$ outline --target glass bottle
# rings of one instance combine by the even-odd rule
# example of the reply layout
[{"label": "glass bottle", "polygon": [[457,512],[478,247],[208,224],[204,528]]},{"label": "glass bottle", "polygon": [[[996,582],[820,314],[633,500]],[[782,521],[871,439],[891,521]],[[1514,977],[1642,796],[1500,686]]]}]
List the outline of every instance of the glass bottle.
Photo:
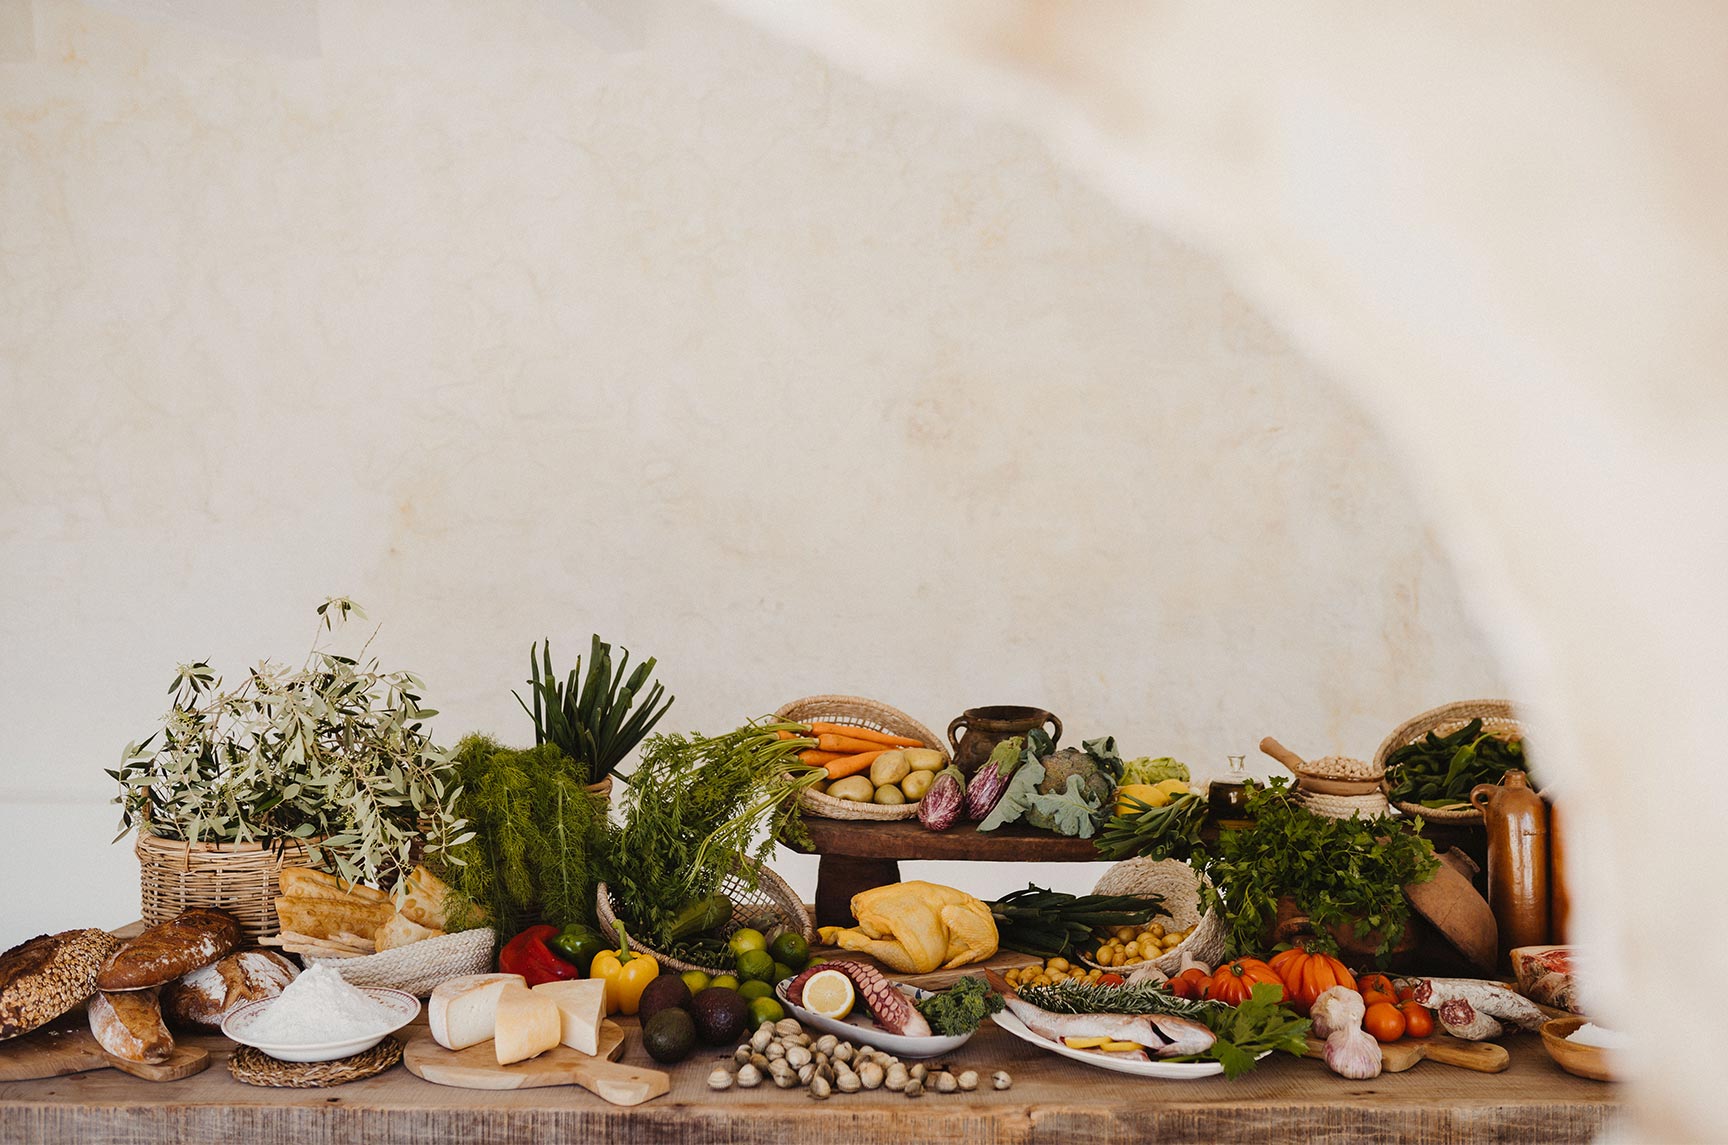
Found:
[{"label": "glass bottle", "polygon": [[1228,755],[1228,778],[1211,781],[1208,787],[1208,808],[1210,816],[1221,828],[1238,829],[1250,825],[1245,809],[1247,797],[1245,755]]}]

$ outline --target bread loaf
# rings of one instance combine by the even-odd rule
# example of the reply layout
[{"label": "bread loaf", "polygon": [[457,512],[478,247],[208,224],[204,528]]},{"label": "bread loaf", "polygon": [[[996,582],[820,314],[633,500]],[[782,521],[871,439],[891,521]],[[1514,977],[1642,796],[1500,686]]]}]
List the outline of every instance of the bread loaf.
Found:
[{"label": "bread loaf", "polygon": [[275,997],[297,976],[298,971],[289,960],[271,950],[247,949],[228,955],[210,966],[197,969],[166,985],[162,992],[162,1011],[173,1027],[215,1032],[229,1013],[243,1004]]},{"label": "bread loaf", "polygon": [[146,989],[113,993],[98,992],[89,999],[87,1011],[90,1028],[98,1043],[109,1054],[131,1062],[154,1063],[166,1060],[173,1051],[174,1042],[164,1022],[157,991]]},{"label": "bread loaf", "polygon": [[375,950],[380,952],[405,946],[431,938],[442,936],[445,932],[439,929],[429,928],[411,920],[403,915],[396,915],[378,929],[375,941]]},{"label": "bread loaf", "polygon": [[395,909],[387,898],[378,901],[356,896],[346,898],[282,896],[275,899],[274,903],[282,931],[317,937],[327,937],[348,931],[366,939],[375,939],[377,930],[396,914]]},{"label": "bread loaf", "polygon": [[338,901],[360,900],[364,902],[381,903],[388,901],[388,894],[362,884],[345,882],[325,872],[305,867],[285,867],[279,872],[278,883],[283,896],[298,898],[320,898]]},{"label": "bread loaf", "polygon": [[119,940],[104,930],[92,928],[38,936],[0,954],[0,1040],[27,1033],[84,1002],[93,993],[98,972],[105,958],[120,945]]},{"label": "bread loaf", "polygon": [[396,907],[400,915],[421,926],[442,932],[447,929],[449,908],[448,899],[452,889],[423,865],[414,868],[406,880],[406,892]]},{"label": "bread loaf", "polygon": [[155,925],[125,943],[104,961],[95,984],[103,991],[126,991],[161,986],[193,970],[210,964],[234,950],[241,940],[241,929],[237,920],[226,912],[211,908],[193,908],[166,922]]}]

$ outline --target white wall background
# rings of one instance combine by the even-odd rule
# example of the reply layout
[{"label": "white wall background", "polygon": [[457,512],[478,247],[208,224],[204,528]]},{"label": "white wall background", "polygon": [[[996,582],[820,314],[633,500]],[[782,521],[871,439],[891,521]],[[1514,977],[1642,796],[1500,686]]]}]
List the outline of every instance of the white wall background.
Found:
[{"label": "white wall background", "polygon": [[[1126,218],[1018,131],[868,85],[693,1],[671,0],[621,35],[572,4],[318,4],[312,26],[264,43],[138,9],[39,0],[26,40],[10,25],[0,60],[0,880],[0,945],[49,929],[125,921],[136,909],[136,861],[114,835],[105,768],[160,715],[175,662],[205,655],[232,672],[261,657],[299,657],[323,595],[351,593],[384,625],[376,649],[427,678],[443,739],[477,728],[524,739],[514,699],[529,642],[548,634],[566,659],[595,631],[660,659],[677,727],[719,729],[810,691],[869,693],[937,725],[974,703],[1042,703],[1082,736],[1114,731],[1132,753],[1178,754],[1207,775],[1269,733],[1306,752],[1368,754],[1390,726],[1427,705],[1502,689],[1404,477],[1364,418],[1245,304],[1212,261]],[[999,871],[968,886],[1005,887],[1026,872]],[[809,891],[810,860],[783,867]],[[1041,872],[1077,888],[1088,874]]]}]

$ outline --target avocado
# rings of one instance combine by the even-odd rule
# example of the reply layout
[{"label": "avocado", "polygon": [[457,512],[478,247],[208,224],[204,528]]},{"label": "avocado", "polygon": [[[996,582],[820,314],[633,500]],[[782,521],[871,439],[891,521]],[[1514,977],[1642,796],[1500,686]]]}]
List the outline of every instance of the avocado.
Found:
[{"label": "avocado", "polygon": [[657,1062],[672,1063],[683,1060],[693,1052],[696,1046],[696,1029],[690,1015],[678,1006],[669,1006],[656,1013],[642,1026],[643,1049]]},{"label": "avocado", "polygon": [[696,1031],[703,1041],[711,1045],[720,1045],[738,1040],[749,1022],[748,1004],[737,991],[722,987],[710,987],[695,995],[691,1005],[691,1013]]},{"label": "avocado", "polygon": [[675,973],[663,974],[648,983],[640,998],[638,1014],[644,1024],[657,1013],[668,1008],[687,1009],[693,997],[682,977]]}]

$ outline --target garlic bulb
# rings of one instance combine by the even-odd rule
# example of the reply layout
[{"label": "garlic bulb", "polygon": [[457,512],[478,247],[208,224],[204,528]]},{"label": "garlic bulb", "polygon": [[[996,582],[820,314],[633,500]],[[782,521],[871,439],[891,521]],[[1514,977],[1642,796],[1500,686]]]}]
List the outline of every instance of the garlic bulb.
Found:
[{"label": "garlic bulb", "polygon": [[1334,1032],[1345,1029],[1360,1029],[1365,1013],[1365,1004],[1361,995],[1356,990],[1342,986],[1334,986],[1322,992],[1315,1000],[1310,1011],[1313,1035],[1320,1038],[1327,1038]]},{"label": "garlic bulb", "polygon": [[1335,1031],[1326,1039],[1323,1056],[1327,1066],[1340,1076],[1354,1080],[1364,1080],[1378,1077],[1382,1068],[1382,1054],[1378,1042],[1364,1031],[1353,1027],[1346,1027]]}]

